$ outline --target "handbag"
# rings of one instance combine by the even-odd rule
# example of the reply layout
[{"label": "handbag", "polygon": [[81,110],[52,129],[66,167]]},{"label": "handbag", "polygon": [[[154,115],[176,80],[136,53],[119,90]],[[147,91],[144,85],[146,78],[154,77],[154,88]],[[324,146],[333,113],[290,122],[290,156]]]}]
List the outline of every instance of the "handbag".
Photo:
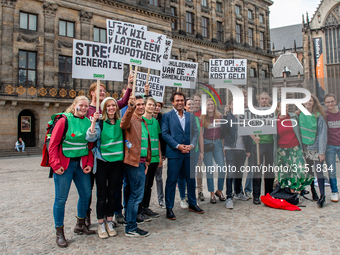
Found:
[{"label": "handbag", "polygon": [[295,205],[299,204],[300,200],[300,194],[298,193],[292,193],[289,188],[287,188],[281,189],[280,185],[278,184],[277,186],[270,195],[275,198],[284,200],[291,204]]},{"label": "handbag", "polygon": [[[214,147],[215,129],[214,131],[213,137],[213,141],[212,143],[204,144],[204,150],[205,154],[207,152],[211,152],[215,150]],[[203,135],[204,133],[204,128],[203,130]]]}]

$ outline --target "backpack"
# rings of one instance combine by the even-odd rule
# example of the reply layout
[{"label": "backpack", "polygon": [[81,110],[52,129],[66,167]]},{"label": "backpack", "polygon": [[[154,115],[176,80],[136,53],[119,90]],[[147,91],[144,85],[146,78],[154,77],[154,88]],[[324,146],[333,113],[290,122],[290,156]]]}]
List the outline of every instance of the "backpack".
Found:
[{"label": "backpack", "polygon": [[61,142],[61,143],[65,140],[67,131],[68,129],[68,122],[66,117],[60,113],[58,114],[56,114],[51,117],[52,120],[48,122],[47,127],[47,131],[45,137],[44,143],[42,151],[42,157],[41,166],[46,167],[50,167],[49,179],[50,178],[52,178],[53,174],[53,170],[50,166],[49,159],[49,146],[52,133],[54,128],[56,124],[59,119],[64,118],[66,119],[65,123],[65,127]]}]

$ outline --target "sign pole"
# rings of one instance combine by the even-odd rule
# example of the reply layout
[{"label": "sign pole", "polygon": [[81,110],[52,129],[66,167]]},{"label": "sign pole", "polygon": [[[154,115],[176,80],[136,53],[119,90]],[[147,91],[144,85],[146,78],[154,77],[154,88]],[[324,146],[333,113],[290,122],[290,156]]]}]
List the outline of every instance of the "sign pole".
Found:
[{"label": "sign pole", "polygon": [[138,67],[136,64],[135,69],[134,76],[133,85],[132,92],[132,96],[135,96],[135,93],[136,81],[138,69]]},{"label": "sign pole", "polygon": [[148,84],[150,73],[150,68],[148,68],[147,78],[146,79],[146,83]]},{"label": "sign pole", "polygon": [[[257,164],[260,165],[260,152],[259,154],[260,150],[259,147],[259,143],[255,144],[257,145]],[[256,138],[258,138],[258,135],[256,135]]]},{"label": "sign pole", "polygon": [[99,112],[99,105],[100,91],[100,81],[101,80],[97,79],[97,90],[96,105],[96,112],[100,113]]}]

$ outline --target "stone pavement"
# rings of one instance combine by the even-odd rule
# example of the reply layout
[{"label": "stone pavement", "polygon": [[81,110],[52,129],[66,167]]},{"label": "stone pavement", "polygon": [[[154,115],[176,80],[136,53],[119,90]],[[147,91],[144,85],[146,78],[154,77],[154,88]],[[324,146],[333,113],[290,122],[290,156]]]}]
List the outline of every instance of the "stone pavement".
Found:
[{"label": "stone pavement", "polygon": [[[134,254],[278,254],[340,254],[340,217],[339,211],[340,203],[331,203],[330,198],[330,188],[326,187],[327,201],[325,207],[321,209],[317,208],[316,203],[304,199],[302,211],[296,212],[272,209],[263,205],[257,206],[253,204],[252,200],[244,201],[234,201],[234,210],[225,209],[225,203],[209,204],[208,199],[208,193],[205,187],[206,200],[199,205],[205,210],[205,214],[199,215],[180,209],[178,191],[176,197],[176,204],[174,210],[177,217],[177,221],[171,221],[165,218],[165,210],[158,207],[155,188],[152,195],[151,208],[162,215],[148,223],[143,223],[140,227],[150,232],[150,236],[145,238],[125,238],[123,225],[117,227],[118,236],[102,240],[97,235],[87,236],[76,235],[72,232],[75,224],[76,206],[78,194],[73,184],[66,205],[65,226],[66,230],[65,234],[70,246],[64,249],[58,248],[55,242],[55,232],[52,213],[54,194],[54,188],[53,179],[48,179],[48,169],[40,167],[40,157],[22,157],[18,158],[0,158],[0,254]],[[93,219],[94,223],[91,228],[96,230],[95,210],[93,210]],[[94,194],[93,205],[96,202]]]}]

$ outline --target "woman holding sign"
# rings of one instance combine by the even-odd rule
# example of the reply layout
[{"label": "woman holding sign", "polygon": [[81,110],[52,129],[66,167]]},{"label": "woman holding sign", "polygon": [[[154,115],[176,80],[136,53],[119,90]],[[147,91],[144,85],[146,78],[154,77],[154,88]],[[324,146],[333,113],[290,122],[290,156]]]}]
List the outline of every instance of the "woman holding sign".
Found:
[{"label": "woman holding sign", "polygon": [[[106,97],[101,104],[102,112],[102,117],[98,123],[97,120],[100,117],[98,112],[94,113],[91,127],[88,129],[86,139],[91,142],[97,141],[97,145],[93,150],[95,157],[95,163],[93,171],[96,175],[97,197],[97,202],[98,236],[101,238],[118,235],[114,229],[115,224],[113,220],[115,205],[115,198],[120,182],[123,177],[124,142],[122,129],[120,127],[120,122],[119,107],[115,99],[111,97]],[[106,215],[106,222],[103,221]]]},{"label": "woman holding sign", "polygon": [[[64,222],[65,206],[68,196],[71,184],[73,179],[78,191],[79,199],[77,209],[77,223],[73,232],[80,234],[95,234],[95,231],[89,230],[85,223],[85,218],[89,200],[91,193],[91,181],[89,173],[92,169],[93,165],[93,154],[86,138],[86,130],[90,127],[91,123],[89,119],[85,117],[87,111],[89,107],[89,100],[84,96],[79,96],[75,98],[73,103],[56,123],[51,136],[49,148],[50,164],[54,172],[53,176],[55,185],[55,200],[53,210],[56,232],[57,237],[56,242],[59,247],[67,247],[67,242],[64,235]],[[67,123],[67,130],[63,141],[64,131]]]}]

